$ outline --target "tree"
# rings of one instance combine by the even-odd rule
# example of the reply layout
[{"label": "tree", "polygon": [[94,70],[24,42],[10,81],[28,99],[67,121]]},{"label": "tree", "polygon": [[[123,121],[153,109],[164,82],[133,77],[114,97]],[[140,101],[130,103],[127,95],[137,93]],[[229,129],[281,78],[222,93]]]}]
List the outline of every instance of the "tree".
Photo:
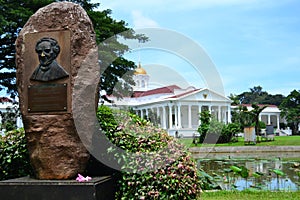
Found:
[{"label": "tree", "polygon": [[281,116],[282,116],[286,118],[287,122],[292,124],[292,130],[293,134],[296,134],[298,131],[298,129],[300,121],[300,90],[293,90],[282,102],[279,107],[281,111]]},{"label": "tree", "polygon": [[233,122],[241,124],[242,128],[251,126],[255,126],[255,131],[257,135],[259,132],[259,116],[262,111],[267,107],[267,105],[261,106],[258,105],[254,103],[251,106],[253,109],[249,111],[247,107],[245,106],[240,105],[235,112],[232,113],[232,120]]},{"label": "tree", "polygon": [[93,8],[97,8],[100,4],[88,4],[89,0],[88,1],[84,0],[85,1],[76,1],[77,3],[81,2],[82,7],[87,10],[89,16],[93,23],[96,34],[96,40],[99,47],[99,58],[101,69],[100,89],[105,90],[107,95],[113,95],[118,97],[127,96],[132,92],[132,85],[135,84],[132,78],[136,66],[134,62],[126,60],[122,56],[125,52],[129,51],[129,47],[119,42],[119,38],[136,40],[139,42],[143,42],[147,41],[147,37],[143,35],[139,34],[135,34],[134,30],[127,27],[126,28],[127,24],[123,21],[116,21],[110,17],[111,10],[98,11],[94,11]]},{"label": "tree", "polygon": [[199,125],[198,129],[199,135],[200,133],[199,142],[201,143],[203,142],[210,127],[210,125],[211,115],[209,111],[202,111],[200,114],[200,120],[201,124]]},{"label": "tree", "polygon": [[243,104],[260,103],[268,94],[267,92],[263,91],[261,86],[255,86],[252,88],[250,88],[250,92],[243,92],[242,94],[238,95],[239,98],[241,103]]},{"label": "tree", "polygon": [[31,0],[24,1],[6,0],[0,0],[0,62],[0,90],[6,90],[13,98],[16,94],[15,75],[15,44],[14,44],[19,32],[26,22],[31,15],[39,8],[46,5],[52,1],[46,0],[39,1]]},{"label": "tree", "polygon": [[233,100],[232,101],[231,105],[239,105],[240,103],[240,99],[237,95],[231,94],[230,94],[229,98],[231,99],[229,100]]},{"label": "tree", "polygon": [[257,136],[259,132],[259,116],[262,111],[268,106],[264,105],[266,106],[259,106],[256,104],[252,104],[252,106],[253,110],[250,111],[252,114],[254,118],[255,128],[255,132]]},{"label": "tree", "polygon": [[[119,35],[120,38],[137,40],[141,42],[148,40],[145,36],[137,34],[131,29],[127,27],[127,24],[123,21],[117,21],[111,18],[111,10],[96,11],[95,9],[99,6],[99,3],[90,3],[90,0],[72,0],[70,1],[81,5],[87,12],[93,23],[96,34],[96,40],[98,44],[106,47],[106,49],[101,49],[99,53],[101,61],[102,73],[100,87],[108,93],[106,94],[112,94],[115,90],[117,95],[122,96],[122,91],[130,91],[131,87],[134,83],[131,76],[136,66],[133,62],[127,60],[121,57],[125,52],[129,50],[128,46],[121,44],[114,35],[124,32],[124,34]],[[16,94],[15,75],[15,44],[14,44],[19,32],[31,15],[37,11],[38,9],[56,1],[54,0],[27,0],[23,1],[7,0],[0,0],[0,73],[0,90],[6,90],[13,98]],[[108,59],[113,57],[114,59]]]},{"label": "tree", "polygon": [[279,106],[282,101],[284,97],[283,95],[279,94],[274,95],[270,94],[263,90],[261,86],[255,86],[252,88],[250,88],[250,91],[244,92],[238,95],[235,95],[231,94],[229,98],[233,101],[233,105],[236,105],[237,101],[238,102],[241,104],[250,104],[254,103],[259,104],[267,104]]}]

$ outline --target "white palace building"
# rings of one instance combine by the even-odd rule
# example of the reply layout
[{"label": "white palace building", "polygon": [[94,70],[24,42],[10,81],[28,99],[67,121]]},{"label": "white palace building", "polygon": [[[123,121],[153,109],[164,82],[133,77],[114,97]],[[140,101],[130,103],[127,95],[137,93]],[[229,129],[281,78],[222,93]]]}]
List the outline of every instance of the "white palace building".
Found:
[{"label": "white palace building", "polygon": [[[221,122],[226,124],[231,122],[231,112],[234,108],[231,104],[231,100],[223,95],[211,90],[207,88],[200,88],[190,87],[183,89],[176,85],[171,85],[148,90],[150,77],[140,64],[139,65],[134,74],[134,79],[136,83],[133,94],[129,97],[125,97],[122,99],[118,99],[112,96],[107,97],[110,99],[119,107],[123,107],[132,108],[140,117],[144,118],[149,116],[152,111],[159,118],[159,126],[164,129],[167,130],[170,135],[174,135],[177,130],[179,135],[179,136],[190,137],[196,132],[199,125],[199,113],[204,110],[209,110],[212,115]],[[280,120],[280,110],[275,106],[267,106],[260,115],[260,120],[263,121],[267,124],[271,124],[278,128]],[[1,101],[0,108],[0,112],[6,112],[6,108],[12,106],[11,102]],[[20,117],[17,118],[17,127],[22,127],[23,125]],[[252,106],[246,104],[250,111]],[[106,104],[110,106],[113,104]]]},{"label": "white palace building", "polygon": [[131,97],[127,97],[120,100],[113,99],[118,106],[126,106],[130,107],[142,118],[147,117],[150,111],[156,114],[160,121],[160,126],[168,131],[170,135],[174,135],[175,131],[178,131],[178,134],[187,137],[192,136],[199,126],[199,113],[204,110],[209,110],[212,114],[216,116],[218,120],[226,123],[230,123],[231,100],[228,98],[206,88],[197,89],[193,87],[190,87],[183,89],[176,85],[171,85],[154,89],[148,90],[149,82],[150,77],[143,68],[139,65],[135,73],[134,78],[136,85],[134,89],[134,92]]},{"label": "white palace building", "polygon": [[[144,118],[148,116],[150,112],[155,113],[160,122],[159,124],[161,128],[167,130],[170,135],[174,135],[176,130],[180,136],[187,137],[192,137],[194,132],[196,132],[199,125],[199,113],[204,110],[209,110],[212,115],[216,117],[220,122],[224,122],[226,124],[231,122],[231,100],[223,95],[220,94],[207,88],[198,88],[190,87],[183,89],[176,85],[171,85],[154,89],[148,89],[150,76],[147,73],[139,64],[134,75],[134,80],[136,84],[134,91],[131,97],[126,97],[122,99],[117,99],[112,96],[108,97],[119,107],[131,107],[140,117]],[[260,119],[269,124],[273,123],[279,127],[279,116],[280,112],[278,108],[273,106],[265,109],[267,112],[261,114]]]}]

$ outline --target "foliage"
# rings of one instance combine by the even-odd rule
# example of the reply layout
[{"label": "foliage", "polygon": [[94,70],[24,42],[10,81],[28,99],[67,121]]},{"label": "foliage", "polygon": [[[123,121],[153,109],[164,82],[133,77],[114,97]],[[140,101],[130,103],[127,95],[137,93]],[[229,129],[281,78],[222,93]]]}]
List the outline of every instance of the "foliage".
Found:
[{"label": "foliage", "polygon": [[225,143],[230,142],[232,138],[236,133],[240,132],[241,126],[237,123],[231,123],[226,125],[223,123],[218,121],[215,117],[211,117],[211,115],[208,111],[204,111],[200,113],[200,119],[201,123],[198,128],[198,131],[200,135],[199,142],[201,143],[205,142],[210,143]]},{"label": "foliage", "polygon": [[213,118],[212,118],[210,122],[209,131],[208,129],[207,137],[215,137],[215,139],[213,141],[217,143],[217,144],[222,143],[226,143],[231,142],[233,137],[235,134],[240,132],[240,125],[235,123],[224,124],[223,122],[219,122],[217,119]]},{"label": "foliage", "polygon": [[227,143],[231,141],[232,141],[233,136],[238,133],[241,132],[241,128],[240,124],[234,123],[230,123],[225,125],[224,124],[222,131],[221,137],[219,138],[218,143]]},{"label": "foliage", "polygon": [[[144,120],[133,114],[128,112],[117,110],[111,110],[107,107],[103,105],[99,107],[97,115],[99,119],[102,129],[106,131],[106,135],[114,144],[128,152],[132,152],[136,154],[150,153],[154,158],[150,160],[140,160],[132,159],[124,160],[122,178],[120,179],[117,194],[117,199],[195,199],[200,191],[200,183],[195,163],[190,154],[184,147],[173,138],[169,136],[165,131],[152,125],[149,121]],[[168,154],[164,154],[159,150],[168,149]],[[151,166],[151,170],[145,170],[142,166]],[[118,159],[122,159],[122,156],[118,154],[114,156]],[[169,155],[178,155],[177,160]],[[168,163],[165,167],[161,167],[160,164]],[[114,153],[114,150],[110,149],[110,152]]]},{"label": "foliage", "polygon": [[5,112],[1,112],[0,110],[1,122],[1,130],[4,129],[7,131],[9,131],[13,130],[17,128],[16,120],[17,118],[20,114],[19,109],[17,105],[14,105],[10,107],[7,107]]},{"label": "foliage", "polygon": [[267,107],[266,105],[262,106],[260,106],[256,104],[252,104],[252,106],[253,110],[250,111],[254,117],[255,128],[255,132],[257,136],[259,133],[259,116],[262,111]]},{"label": "foliage", "polygon": [[240,105],[239,106],[235,108],[232,112],[232,122],[240,124],[242,129],[245,127],[252,126],[254,125],[253,115],[249,112],[246,106]]},{"label": "foliage", "polygon": [[[102,74],[100,81],[100,88],[110,94],[115,92],[114,96],[121,96],[123,91],[131,91],[131,85],[134,84],[132,77],[133,71],[136,67],[134,63],[121,57],[125,52],[129,50],[127,46],[120,43],[116,38],[130,39],[142,42],[148,40],[145,36],[135,33],[132,29],[128,28],[126,23],[123,21],[116,21],[111,16],[111,10],[108,9],[103,11],[95,10],[101,4],[97,3],[90,3],[90,0],[68,0],[81,5],[87,12],[93,23],[96,34],[96,42],[106,48],[100,48],[99,52],[101,64]],[[0,0],[0,10],[2,11],[0,15],[0,69],[0,90],[5,90],[14,97],[16,95],[15,72],[15,41],[21,29],[32,14],[34,14],[38,9],[56,1],[54,0],[42,0],[38,1],[34,0],[19,1],[11,0]],[[113,37],[118,33],[119,37]],[[123,35],[119,33],[126,31]]]},{"label": "foliage", "polygon": [[236,123],[240,123],[241,124],[241,128],[252,126],[255,126],[255,131],[257,135],[259,132],[260,125],[259,120],[259,116],[262,111],[267,107],[266,105],[260,106],[254,103],[251,105],[252,109],[252,110],[249,111],[247,107],[242,105],[240,105],[233,111],[232,116],[232,121]]},{"label": "foliage", "polygon": [[252,88],[250,88],[250,91],[244,92],[238,95],[230,94],[229,98],[233,101],[232,104],[233,105],[244,104],[254,104],[252,103],[261,104],[266,104],[275,105],[279,106],[282,101],[284,97],[283,95],[279,94],[273,95],[269,94],[265,91],[263,91],[261,86],[255,86]]},{"label": "foliage", "polygon": [[204,143],[203,142],[209,129],[210,125],[210,123],[211,115],[209,111],[202,111],[200,114],[200,126],[198,127],[198,131],[200,135],[199,140],[200,143]]},{"label": "foliage", "polygon": [[160,117],[155,113],[151,110],[149,110],[148,113],[148,122],[149,120],[152,124],[153,122],[153,125],[158,126],[160,123]]},{"label": "foliage", "polygon": [[[97,115],[98,121],[103,132],[104,130],[106,134],[109,138],[111,138],[115,136],[113,135],[116,130],[118,126],[118,124],[115,119],[111,109],[109,107],[102,105],[98,108],[97,113]],[[110,134],[112,135],[107,135]]]},{"label": "foliage", "polygon": [[26,22],[31,15],[39,8],[46,5],[52,1],[45,1],[47,0],[39,1],[29,0],[25,1],[5,0],[1,0],[0,7],[1,14],[0,15],[0,72],[0,90],[6,89],[8,93],[14,97],[16,95],[15,74],[15,41],[19,32]]},{"label": "foliage", "polygon": [[25,133],[23,129],[20,129],[12,131],[6,132],[4,136],[0,136],[0,180],[4,180],[7,179],[20,177],[28,175],[32,173],[32,169],[30,165],[29,159],[29,155],[26,146],[26,142]]},{"label": "foliage", "polygon": [[300,90],[293,90],[282,102],[279,107],[281,110],[281,115],[286,118],[287,122],[291,123],[293,125],[292,128],[293,134],[297,133],[297,130],[300,123]]},{"label": "foliage", "polygon": [[[300,136],[275,136],[275,140],[274,141],[264,142],[257,143],[256,146],[300,146]],[[219,147],[227,146],[228,147],[241,146],[245,146],[244,139],[243,137],[237,137],[238,141],[233,143],[231,142],[227,143],[211,144],[203,144],[200,146],[204,147],[208,147],[212,146]],[[196,146],[192,143],[193,138],[182,138],[180,139],[179,139],[181,143],[185,145],[187,148]]]},{"label": "foliage", "polygon": [[267,128],[266,127],[266,123],[262,121],[259,121],[258,126],[259,130]]},{"label": "foliage", "polygon": [[276,192],[270,191],[261,191],[247,190],[245,191],[227,191],[209,192],[205,192],[201,197],[201,199],[210,200],[224,200],[243,199],[259,200],[264,199],[281,199],[298,200],[300,195],[300,191],[294,192],[284,192],[280,191]]},{"label": "foliage", "polygon": [[204,190],[217,190],[221,189],[220,185],[217,182],[215,178],[215,177],[212,176],[208,174],[204,171],[203,170],[199,170],[200,178],[200,180],[202,180],[201,188]]},{"label": "foliage", "polygon": [[209,143],[219,143],[217,142],[222,141],[222,130],[224,126],[224,123],[220,122],[214,117],[213,116],[210,120],[209,129],[206,134],[206,138],[205,138],[204,142]]}]

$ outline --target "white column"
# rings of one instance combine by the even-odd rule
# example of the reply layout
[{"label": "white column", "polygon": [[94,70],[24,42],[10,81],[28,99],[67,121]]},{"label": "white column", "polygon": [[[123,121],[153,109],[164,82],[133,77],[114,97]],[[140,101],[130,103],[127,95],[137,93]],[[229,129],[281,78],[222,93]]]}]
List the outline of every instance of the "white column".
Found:
[{"label": "white column", "polygon": [[162,118],[163,129],[166,129],[167,128],[166,123],[166,110],[165,106],[162,107],[163,111]]},{"label": "white column", "polygon": [[141,109],[141,117],[143,120],[144,116],[143,109]]},{"label": "white column", "polygon": [[269,113],[268,116],[268,124],[271,124],[271,117]]},{"label": "white column", "polygon": [[174,109],[175,119],[175,127],[178,127],[178,113],[177,106],[174,105]]},{"label": "white column", "polygon": [[169,107],[169,127],[171,130],[172,126],[172,105],[168,105]]},{"label": "white column", "polygon": [[218,121],[221,122],[222,121],[221,118],[221,106],[218,106]]},{"label": "white column", "polygon": [[201,123],[200,119],[200,115],[202,108],[202,106],[200,104],[198,107],[198,117],[197,115],[198,119],[198,125],[202,124]]},{"label": "white column", "polygon": [[182,105],[178,104],[177,109],[178,115],[177,113],[178,117],[178,127],[180,130],[181,126],[181,106]]},{"label": "white column", "polygon": [[191,128],[192,128],[192,124],[191,115],[191,105],[188,105],[188,127]]},{"label": "white column", "polygon": [[279,116],[280,118],[279,114],[276,115],[277,119],[277,129],[280,129]]},{"label": "white column", "polygon": [[149,115],[148,108],[146,110],[146,115],[147,119],[149,119]]},{"label": "white column", "polygon": [[227,108],[227,113],[228,111],[227,115],[227,119],[228,117],[227,123],[231,123],[231,109],[229,105]]}]

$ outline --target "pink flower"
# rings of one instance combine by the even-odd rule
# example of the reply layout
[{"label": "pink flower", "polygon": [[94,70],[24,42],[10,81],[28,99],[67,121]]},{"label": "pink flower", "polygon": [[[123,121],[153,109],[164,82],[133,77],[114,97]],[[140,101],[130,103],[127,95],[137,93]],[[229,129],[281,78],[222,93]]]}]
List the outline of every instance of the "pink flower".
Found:
[{"label": "pink flower", "polygon": [[180,162],[177,167],[180,169],[184,167]]},{"label": "pink flower", "polygon": [[77,176],[76,181],[81,182],[90,181],[92,178],[88,176],[86,177],[85,177],[80,174],[78,174],[78,178]]}]

